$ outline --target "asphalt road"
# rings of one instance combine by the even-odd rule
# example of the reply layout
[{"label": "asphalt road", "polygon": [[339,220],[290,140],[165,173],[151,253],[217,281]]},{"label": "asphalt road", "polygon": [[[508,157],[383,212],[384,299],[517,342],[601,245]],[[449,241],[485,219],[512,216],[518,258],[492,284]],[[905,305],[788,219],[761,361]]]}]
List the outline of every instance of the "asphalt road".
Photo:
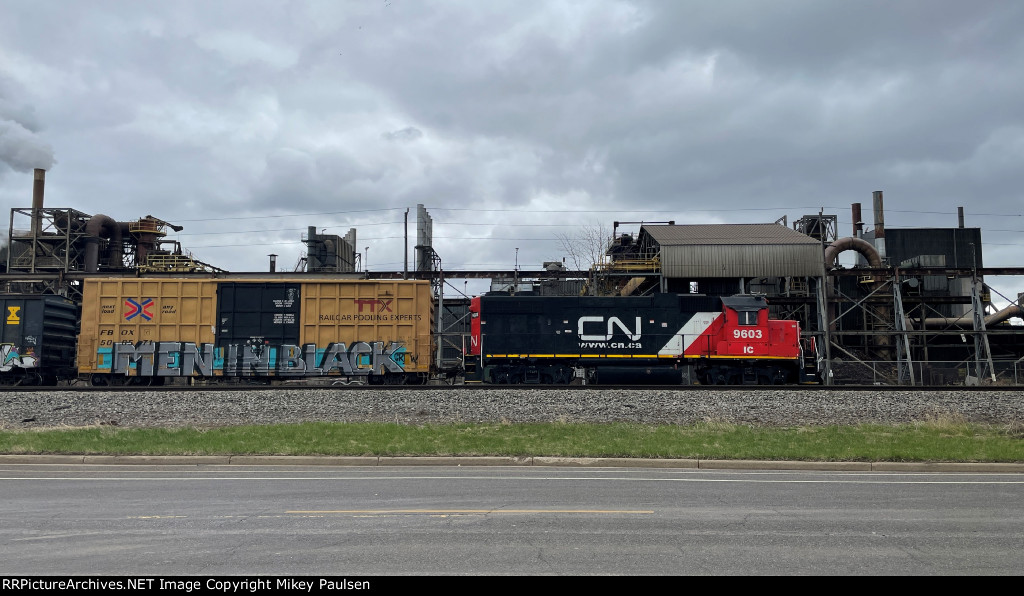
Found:
[{"label": "asphalt road", "polygon": [[450,575],[454,576],[863,575],[1018,575],[1024,567],[1024,476],[1017,471],[868,471],[837,469],[729,469],[584,465],[424,465],[299,465],[193,464],[14,463],[0,461],[0,573],[4,576],[296,576],[378,580],[384,576]]}]

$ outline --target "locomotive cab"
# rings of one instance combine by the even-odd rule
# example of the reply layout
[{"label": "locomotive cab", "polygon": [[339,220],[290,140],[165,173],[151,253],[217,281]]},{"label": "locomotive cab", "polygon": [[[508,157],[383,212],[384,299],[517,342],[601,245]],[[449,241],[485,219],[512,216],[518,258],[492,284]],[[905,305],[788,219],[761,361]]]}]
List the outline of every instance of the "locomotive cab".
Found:
[{"label": "locomotive cab", "polygon": [[769,353],[774,327],[768,319],[767,301],[762,297],[756,296],[740,295],[722,298],[724,319],[718,345],[717,354],[745,357],[765,356]]},{"label": "locomotive cab", "polygon": [[702,369],[701,376],[705,384],[783,384],[795,382],[800,360],[800,335],[799,324],[795,321],[770,319],[767,300],[763,296],[751,295],[722,296],[723,321],[716,338],[715,349],[706,365]]}]

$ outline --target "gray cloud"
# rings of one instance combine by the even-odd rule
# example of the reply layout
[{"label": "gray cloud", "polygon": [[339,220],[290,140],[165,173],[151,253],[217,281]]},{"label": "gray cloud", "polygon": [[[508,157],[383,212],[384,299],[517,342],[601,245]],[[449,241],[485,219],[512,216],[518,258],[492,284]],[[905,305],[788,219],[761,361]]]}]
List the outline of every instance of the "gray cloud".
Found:
[{"label": "gray cloud", "polygon": [[[495,2],[225,3],[174,2],[158,7],[119,2],[12,5],[0,28],[0,158],[9,171],[45,167],[45,155],[60,154],[62,166],[48,177],[48,202],[129,219],[149,213],[187,225],[182,240],[208,261],[232,269],[262,269],[271,241],[284,262],[301,253],[300,233],[307,226],[360,229],[360,238],[373,246],[375,267],[402,266],[402,213],[420,202],[433,212],[437,250],[448,267],[508,268],[518,246],[521,265],[559,258],[555,234],[597,221],[770,221],[824,210],[838,215],[842,233],[849,229],[849,206],[884,190],[889,226],[954,225],[958,205],[966,208],[969,223],[983,228],[988,265],[1015,266],[1024,230],[1024,112],[1023,8],[1014,3],[941,0],[838,2],[784,0],[768,3],[663,2],[659,0]],[[0,209],[24,205],[31,182],[10,171],[0,179]]]},{"label": "gray cloud", "polygon": [[400,141],[405,142],[417,140],[423,136],[423,132],[414,127],[407,127],[399,130],[382,133],[382,138],[391,141]]}]

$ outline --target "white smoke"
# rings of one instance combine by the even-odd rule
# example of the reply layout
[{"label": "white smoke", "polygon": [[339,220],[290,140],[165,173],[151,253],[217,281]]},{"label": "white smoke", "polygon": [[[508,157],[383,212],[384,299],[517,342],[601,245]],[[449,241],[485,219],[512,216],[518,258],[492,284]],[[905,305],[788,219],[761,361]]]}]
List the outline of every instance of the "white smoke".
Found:
[{"label": "white smoke", "polygon": [[39,128],[31,108],[18,107],[0,96],[0,163],[4,164],[16,171],[27,172],[37,168],[48,170],[56,163],[53,148],[41,138],[38,132]]},{"label": "white smoke", "polygon": [[13,121],[0,121],[0,161],[18,172],[28,172],[38,167],[48,171],[56,163],[51,146],[42,140],[39,136]]}]

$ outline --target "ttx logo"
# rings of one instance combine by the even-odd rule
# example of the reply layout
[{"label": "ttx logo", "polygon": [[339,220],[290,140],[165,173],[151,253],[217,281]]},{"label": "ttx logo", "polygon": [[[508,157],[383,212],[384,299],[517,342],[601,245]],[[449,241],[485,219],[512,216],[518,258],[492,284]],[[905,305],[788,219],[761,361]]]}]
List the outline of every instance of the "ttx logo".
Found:
[{"label": "ttx logo", "polygon": [[392,312],[391,305],[393,299],[355,299],[354,301],[358,308],[358,312],[360,313],[364,312],[364,308],[369,310],[371,313],[375,312],[379,313],[384,312]]}]

